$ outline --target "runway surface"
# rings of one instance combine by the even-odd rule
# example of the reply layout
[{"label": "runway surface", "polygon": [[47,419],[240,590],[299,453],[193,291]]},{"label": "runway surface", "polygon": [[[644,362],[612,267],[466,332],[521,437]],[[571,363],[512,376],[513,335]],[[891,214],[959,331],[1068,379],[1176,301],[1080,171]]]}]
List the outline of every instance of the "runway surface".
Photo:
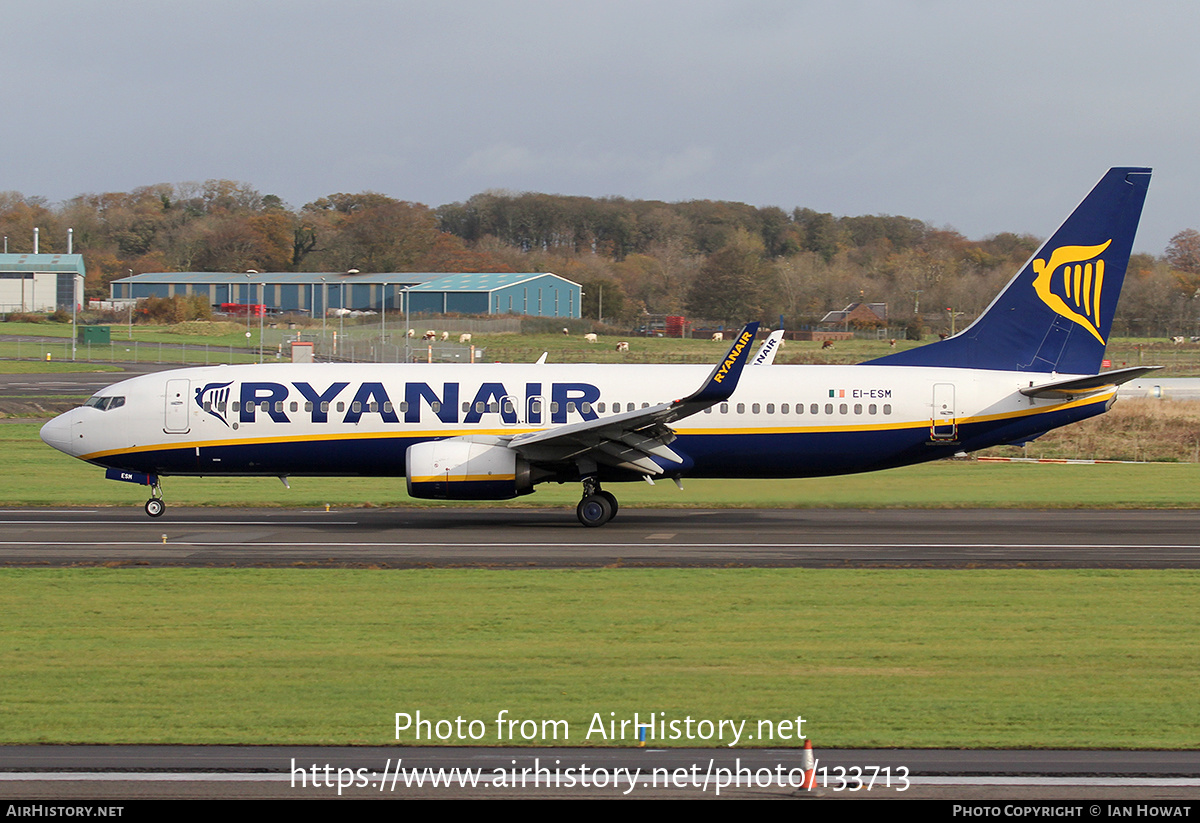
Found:
[{"label": "runway surface", "polygon": [[[815,750],[816,787],[812,792],[801,790],[804,762],[802,749],[659,749],[648,748],[552,748],[220,746],[52,746],[0,747],[0,797],[29,799],[256,798],[448,798],[452,797],[745,798],[820,797],[830,799],[903,798],[962,799],[1167,799],[1196,801],[1200,796],[1200,761],[1193,752],[972,751],[960,750]],[[434,774],[442,778],[442,785],[431,785]]]},{"label": "runway surface", "polygon": [[0,374],[0,399],[14,399],[33,396],[58,395],[87,396],[120,381],[139,375],[179,367],[160,364],[115,364],[124,370],[113,372],[68,372]]},{"label": "runway surface", "polygon": [[352,509],[318,510],[169,508],[163,518],[150,519],[138,508],[114,509],[0,509],[0,566],[51,566],[127,564],[192,567],[337,567],[341,566],[422,567],[559,568],[617,566],[644,567],[871,567],[1200,568],[1200,510],[745,510],[623,509],[615,520],[598,530],[581,527],[567,509]]}]

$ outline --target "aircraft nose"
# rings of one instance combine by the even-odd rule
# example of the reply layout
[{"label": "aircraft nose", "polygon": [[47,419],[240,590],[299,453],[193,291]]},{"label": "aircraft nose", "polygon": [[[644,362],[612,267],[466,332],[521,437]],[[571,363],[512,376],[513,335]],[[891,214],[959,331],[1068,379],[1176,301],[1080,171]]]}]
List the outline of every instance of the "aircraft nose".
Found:
[{"label": "aircraft nose", "polygon": [[46,444],[62,452],[72,454],[71,430],[74,412],[67,412],[52,419],[43,426],[40,431],[40,437]]}]

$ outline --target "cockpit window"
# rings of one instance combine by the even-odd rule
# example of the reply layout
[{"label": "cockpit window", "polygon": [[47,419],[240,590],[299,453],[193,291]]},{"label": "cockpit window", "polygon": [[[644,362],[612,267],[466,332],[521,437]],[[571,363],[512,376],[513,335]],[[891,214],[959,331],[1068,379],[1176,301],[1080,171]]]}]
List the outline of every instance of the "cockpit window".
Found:
[{"label": "cockpit window", "polygon": [[118,408],[125,404],[125,398],[121,396],[110,396],[106,397],[98,396],[93,396],[86,401],[84,405],[89,407],[93,407],[103,411]]}]

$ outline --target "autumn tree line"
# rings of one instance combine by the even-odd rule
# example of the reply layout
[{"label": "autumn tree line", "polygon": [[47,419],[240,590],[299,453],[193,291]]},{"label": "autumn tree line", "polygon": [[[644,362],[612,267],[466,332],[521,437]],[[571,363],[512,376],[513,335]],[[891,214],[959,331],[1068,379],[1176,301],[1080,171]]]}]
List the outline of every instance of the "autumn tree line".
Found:
[{"label": "autumn tree line", "polygon": [[[978,240],[901,215],[836,216],[800,207],[791,210],[720,201],[669,202],[490,191],[436,209],[372,192],[329,194],[296,209],[239,181],[213,180],[200,183],[158,184],[120,193],[85,194],[52,206],[44,198],[0,192],[0,229],[11,253],[32,252],[33,228],[40,228],[40,252],[66,252],[67,228],[74,229],[74,251],[84,254],[89,297],[108,297],[110,280],[149,271],[475,272],[552,271],[584,285],[583,313],[618,326],[637,324],[646,315],[678,314],[732,325],[751,319],[795,329],[814,325],[827,312],[857,301],[888,304],[891,326],[943,331],[954,313],[959,324],[980,312],[1040,243],[1039,238],[1004,232]],[[1116,334],[1154,336],[1200,333],[1200,233],[1190,229],[1177,233],[1162,256],[1134,255],[1116,321]]]}]

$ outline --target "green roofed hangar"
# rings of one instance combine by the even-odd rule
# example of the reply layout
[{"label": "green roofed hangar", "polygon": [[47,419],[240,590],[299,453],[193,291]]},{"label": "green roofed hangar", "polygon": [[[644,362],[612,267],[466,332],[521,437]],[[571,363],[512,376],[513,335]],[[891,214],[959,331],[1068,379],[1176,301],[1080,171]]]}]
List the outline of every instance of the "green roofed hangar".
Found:
[{"label": "green roofed hangar", "polygon": [[222,304],[263,305],[278,313],[306,313],[317,316],[336,310],[408,311],[414,314],[522,315],[573,318],[580,317],[581,285],[552,273],[320,273],[260,272],[236,273],[208,272],[162,272],[138,274],[111,282],[112,300],[123,300],[201,294],[215,307]]},{"label": "green roofed hangar", "polygon": [[78,254],[0,254],[0,313],[21,312],[52,312],[58,309],[68,311],[81,307],[83,301],[85,268],[82,256]]}]

